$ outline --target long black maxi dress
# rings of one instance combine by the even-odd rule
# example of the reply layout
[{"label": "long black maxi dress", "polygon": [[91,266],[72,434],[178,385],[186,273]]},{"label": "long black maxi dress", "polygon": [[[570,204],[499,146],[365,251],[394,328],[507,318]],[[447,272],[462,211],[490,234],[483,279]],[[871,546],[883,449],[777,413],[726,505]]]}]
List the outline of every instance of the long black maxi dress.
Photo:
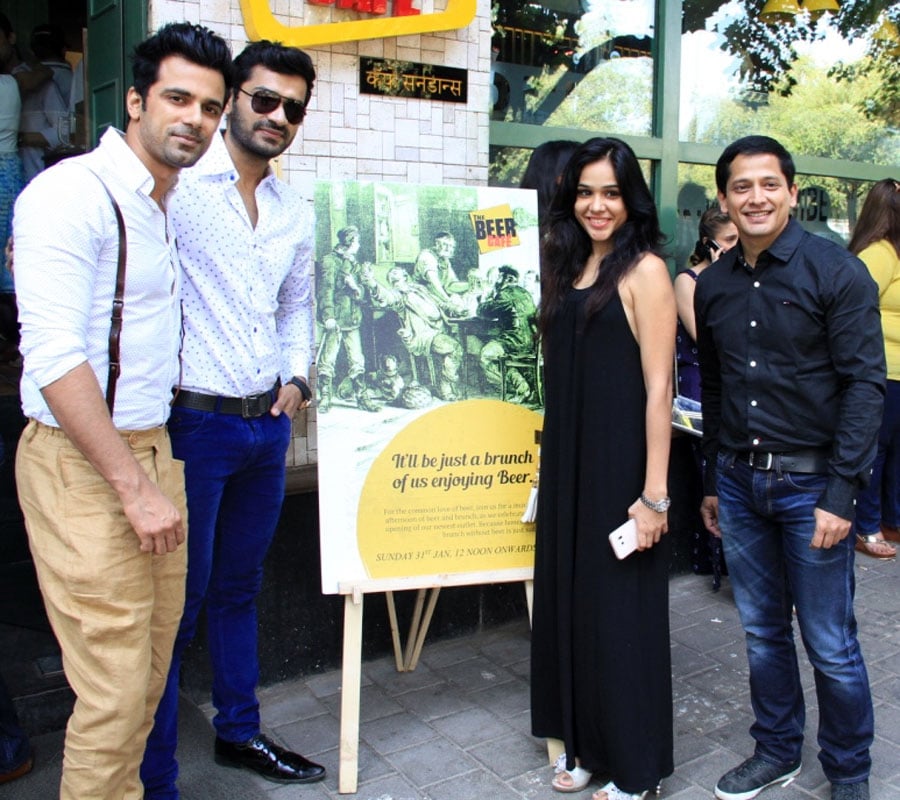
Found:
[{"label": "long black maxi dress", "polygon": [[585,769],[613,779],[620,790],[635,793],[651,788],[673,771],[672,705],[668,607],[668,535],[652,548],[617,561],[607,535],[627,519],[627,510],[643,490],[646,460],[645,417],[646,396],[638,345],[630,329],[618,292],[585,323],[584,310],[589,291],[572,289],[545,338],[545,405],[537,525],[531,665],[532,727],[535,736],[563,739],[571,770],[576,755]]}]

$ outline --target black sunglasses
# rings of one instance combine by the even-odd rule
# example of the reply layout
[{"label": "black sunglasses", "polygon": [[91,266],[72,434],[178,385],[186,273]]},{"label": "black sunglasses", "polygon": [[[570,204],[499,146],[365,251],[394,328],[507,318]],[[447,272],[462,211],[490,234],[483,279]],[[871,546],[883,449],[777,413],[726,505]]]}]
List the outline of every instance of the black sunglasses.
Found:
[{"label": "black sunglasses", "polygon": [[239,88],[239,91],[251,97],[251,109],[258,114],[270,114],[283,104],[285,117],[290,124],[294,125],[298,124],[303,120],[306,111],[305,104],[300,101],[284,97],[275,92],[268,90],[258,90],[252,93]]}]

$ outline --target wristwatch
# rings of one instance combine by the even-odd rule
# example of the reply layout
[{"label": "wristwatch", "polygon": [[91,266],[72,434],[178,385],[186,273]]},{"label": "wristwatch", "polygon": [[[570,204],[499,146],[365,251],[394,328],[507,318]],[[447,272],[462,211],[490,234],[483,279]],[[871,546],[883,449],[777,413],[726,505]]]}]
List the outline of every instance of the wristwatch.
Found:
[{"label": "wristwatch", "polygon": [[664,513],[671,507],[671,498],[665,497],[658,501],[652,500],[642,493],[640,496],[640,500],[645,506],[658,513]]},{"label": "wristwatch", "polygon": [[304,401],[310,401],[312,397],[312,392],[307,382],[304,379],[294,376],[287,382],[297,387],[301,393],[302,397]]}]

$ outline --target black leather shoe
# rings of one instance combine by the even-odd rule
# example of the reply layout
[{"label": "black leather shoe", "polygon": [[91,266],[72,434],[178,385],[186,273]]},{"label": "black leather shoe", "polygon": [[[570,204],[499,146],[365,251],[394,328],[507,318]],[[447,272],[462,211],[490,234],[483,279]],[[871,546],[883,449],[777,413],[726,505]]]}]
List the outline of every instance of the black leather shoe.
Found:
[{"label": "black leather shoe", "polygon": [[325,768],[310,761],[301,755],[287,750],[277,745],[264,735],[260,734],[244,743],[231,743],[217,737],[215,741],[215,762],[221,765],[239,768],[243,767],[253,770],[267,780],[282,783],[310,783],[319,781],[325,778],[326,772]]}]

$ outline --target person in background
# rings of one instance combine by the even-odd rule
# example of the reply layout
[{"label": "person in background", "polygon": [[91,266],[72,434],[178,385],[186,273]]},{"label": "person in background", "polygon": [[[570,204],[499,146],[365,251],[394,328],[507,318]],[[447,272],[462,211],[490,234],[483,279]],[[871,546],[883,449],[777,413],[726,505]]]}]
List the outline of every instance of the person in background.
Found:
[{"label": "person in background", "polygon": [[[18,137],[21,109],[21,99],[18,81],[11,73],[17,61],[15,46],[15,36],[9,19],[0,12],[0,241],[5,245],[10,236],[13,205],[23,185],[22,165],[18,153]],[[0,268],[0,296],[0,316],[0,335],[3,339],[2,346],[5,351],[10,343],[14,345],[18,338],[12,276],[4,263]]]},{"label": "person in background", "polygon": [[693,304],[695,285],[698,277],[703,271],[738,242],[738,230],[727,214],[715,206],[706,210],[701,217],[698,229],[698,239],[689,260],[691,266],[681,271],[676,275],[674,283],[678,314],[676,353],[678,361],[678,380],[677,393],[695,400],[701,401],[700,372],[696,343],[696,328]]},{"label": "person in background", "polygon": [[262,732],[256,688],[259,680],[257,600],[262,584],[264,561],[277,527],[285,492],[286,460],[294,413],[310,404],[312,394],[306,378],[313,359],[313,218],[300,192],[275,176],[270,162],[290,147],[303,123],[316,73],[307,53],[262,39],[249,45],[234,59],[234,86],[229,99],[225,134],[216,134],[206,157],[183,175],[170,209],[184,277],[182,371],[168,424],[174,455],[184,461],[190,531],[186,599],[168,677],[141,768],[145,800],[176,800],[179,673],[184,651],[195,635],[201,610],[205,609],[213,684],[214,758],[219,765],[250,770],[273,782],[305,783],[323,780],[326,769],[278,745]]},{"label": "person in background", "polygon": [[[59,25],[44,24],[36,27],[32,32],[30,45],[35,58],[52,73],[52,78],[35,89],[23,94],[20,127],[20,152],[26,183],[45,168],[44,156],[47,151],[69,142],[73,72],[65,57],[67,47],[62,29]],[[20,65],[16,71],[28,70],[28,65]]]},{"label": "person in background", "polygon": [[[737,243],[738,231],[727,215],[716,206],[706,210],[701,216],[698,228],[698,239],[689,260],[691,266],[676,274],[674,283],[678,314],[676,341],[677,394],[701,403],[700,371],[696,341],[696,328],[693,305],[696,280],[703,271]],[[713,574],[713,591],[719,591],[724,567],[721,539],[708,531],[694,515],[696,528],[692,548],[692,569],[697,574]],[[701,487],[695,501],[698,507],[702,499],[702,454],[699,441],[695,437],[691,443]]]},{"label": "person in background", "polygon": [[569,159],[580,144],[574,140],[552,140],[543,143],[533,150],[520,183],[520,188],[537,190],[539,224],[543,227],[551,201],[558,187],[563,170]]},{"label": "person in background", "polygon": [[868,194],[856,224],[848,249],[861,259],[878,285],[879,303],[887,366],[887,384],[883,419],[879,435],[877,452],[869,485],[861,491],[857,500],[855,526],[857,551],[877,559],[894,560],[897,550],[891,542],[900,542],[900,182],[887,178],[874,183]]},{"label": "person in background", "polygon": [[[65,674],[77,698],[66,732],[59,800],[140,800],[143,796],[139,771],[144,745],[165,680],[184,603],[186,514],[183,464],[175,459],[164,424],[170,413],[171,388],[178,378],[181,325],[180,276],[166,207],[181,169],[198,161],[216,133],[231,82],[231,54],[225,41],[201,25],[169,24],[134,48],[133,85],[126,94],[127,131],[108,129],[95,150],[40,173],[19,195],[14,214],[15,276],[24,363],[21,391],[23,411],[29,418],[16,457],[16,484],[46,611],[61,649]],[[110,319],[117,282],[120,236],[112,196],[121,211],[128,246],[118,376],[114,397],[110,392]]]},{"label": "person in background", "polygon": [[29,773],[33,769],[34,759],[32,748],[26,735],[21,727],[11,698],[5,682],[0,674],[0,785],[13,781]]},{"label": "person in background", "polygon": [[[668,605],[669,539],[666,535],[669,500],[667,490],[676,310],[671,278],[661,255],[663,237],[653,201],[633,150],[619,139],[594,138],[579,147],[568,162],[550,207],[541,251],[544,291],[539,321],[545,354],[545,409],[537,515],[531,671],[532,734],[564,741],[552,787],[566,793],[584,790],[596,770],[612,779],[593,794],[593,800],[641,800],[673,771],[673,732]],[[618,561],[606,535],[630,519],[635,520],[637,551]]]},{"label": "person in background", "polygon": [[[5,244],[10,237],[13,205],[23,185],[22,169],[17,147],[21,104],[18,82],[10,73],[15,61],[15,36],[9,18],[0,12],[0,242]],[[19,337],[13,279],[4,259],[0,267],[0,394],[5,395],[12,401],[21,371],[17,345]],[[5,682],[0,676],[0,784],[7,783],[28,773],[33,768],[33,753],[28,739],[21,727]],[[10,444],[0,438],[0,475],[7,476],[7,459],[13,459],[15,451],[10,449]],[[14,482],[10,476],[9,491],[14,492]]]},{"label": "person in background", "polygon": [[854,547],[850,532],[857,492],[867,483],[875,453],[883,404],[885,365],[876,286],[861,261],[839,245],[805,231],[790,214],[798,202],[793,159],[780,143],[767,136],[748,136],[727,146],[715,166],[719,202],[739,229],[739,244],[699,275],[694,295],[703,395],[703,449],[707,467],[701,513],[709,531],[722,537],[734,596],[746,637],[755,754],[722,776],[714,789],[718,800],[749,800],[774,784],[788,785],[800,773],[806,704],[795,646],[793,609],[814,674],[818,711],[819,760],[831,787],[831,800],[868,800],[874,721],[871,693],[854,617]]},{"label": "person in background", "polygon": [[51,70],[33,58],[26,62],[22,60],[17,43],[17,36],[9,19],[5,14],[0,13],[0,74],[12,74],[18,86],[20,94],[24,95],[37,89],[52,78],[53,74]]}]

